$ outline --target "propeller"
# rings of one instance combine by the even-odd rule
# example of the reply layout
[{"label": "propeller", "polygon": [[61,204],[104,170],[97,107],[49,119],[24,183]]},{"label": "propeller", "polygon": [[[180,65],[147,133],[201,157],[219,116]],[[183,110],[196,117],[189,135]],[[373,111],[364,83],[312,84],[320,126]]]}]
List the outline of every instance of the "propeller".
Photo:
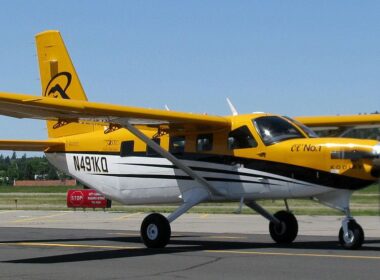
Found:
[{"label": "propeller", "polygon": [[349,150],[347,151],[332,151],[331,154],[331,158],[334,159],[348,159],[352,161],[362,160],[365,159],[372,160],[372,164],[371,175],[376,178],[380,178],[380,144],[378,144],[373,147],[372,151]]},{"label": "propeller", "polygon": [[238,114],[238,110],[237,112],[236,108],[232,103],[228,97],[226,99],[229,107],[233,116],[237,116]]}]

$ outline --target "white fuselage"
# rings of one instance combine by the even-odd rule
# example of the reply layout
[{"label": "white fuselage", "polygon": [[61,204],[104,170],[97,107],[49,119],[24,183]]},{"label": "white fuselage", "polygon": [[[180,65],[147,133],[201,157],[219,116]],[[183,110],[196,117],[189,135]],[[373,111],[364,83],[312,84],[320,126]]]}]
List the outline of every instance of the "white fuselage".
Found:
[{"label": "white fuselage", "polygon": [[[107,197],[125,204],[176,203],[182,201],[180,189],[197,187],[198,183],[192,179],[166,159],[162,158],[142,156],[122,157],[115,155],[72,153],[46,153],[47,159],[57,168],[69,174],[85,185],[98,191]],[[220,197],[211,197],[211,200],[235,201],[243,198],[247,200],[291,198],[311,197],[328,192],[332,192],[331,188],[265,172],[244,168],[244,166],[219,164],[197,161],[184,160],[183,162],[216,187],[224,195]]]}]

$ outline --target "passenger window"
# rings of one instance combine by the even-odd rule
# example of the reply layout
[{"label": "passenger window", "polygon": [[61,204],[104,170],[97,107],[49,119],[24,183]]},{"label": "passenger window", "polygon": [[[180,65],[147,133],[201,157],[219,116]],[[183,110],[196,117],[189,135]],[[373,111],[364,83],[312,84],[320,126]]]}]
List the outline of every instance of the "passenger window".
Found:
[{"label": "passenger window", "polygon": [[213,142],[213,135],[211,134],[200,134],[202,135],[198,135],[197,140],[197,151],[208,151],[212,150]]},{"label": "passenger window", "polygon": [[256,147],[257,146],[257,142],[256,141],[253,137],[248,127],[244,125],[230,132],[228,136],[228,147],[230,150],[235,149],[240,149]]},{"label": "passenger window", "polygon": [[[146,155],[149,156],[157,156],[158,154],[158,153],[148,146],[147,145]],[[160,145],[160,138],[153,138],[155,139],[150,139],[153,141],[159,145]]]},{"label": "passenger window", "polygon": [[184,153],[185,149],[185,136],[173,136],[175,137],[170,137],[169,146],[169,152],[174,154],[183,153]]},{"label": "passenger window", "polygon": [[134,141],[123,141],[121,144],[120,152],[120,156],[123,157],[125,157],[132,154],[134,150]]}]

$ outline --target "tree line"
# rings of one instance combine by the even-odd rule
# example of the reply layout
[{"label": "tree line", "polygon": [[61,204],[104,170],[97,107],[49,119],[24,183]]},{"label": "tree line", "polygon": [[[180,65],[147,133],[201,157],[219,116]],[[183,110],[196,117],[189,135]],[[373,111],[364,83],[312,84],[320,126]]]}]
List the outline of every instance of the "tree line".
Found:
[{"label": "tree line", "polygon": [[0,155],[0,185],[13,185],[14,180],[33,180],[37,179],[42,180],[54,180],[58,179],[69,178],[65,174],[59,171],[53,166],[48,162],[45,156],[41,157],[27,157],[25,153],[21,158],[17,158],[16,152],[13,152],[12,156],[8,156]]}]

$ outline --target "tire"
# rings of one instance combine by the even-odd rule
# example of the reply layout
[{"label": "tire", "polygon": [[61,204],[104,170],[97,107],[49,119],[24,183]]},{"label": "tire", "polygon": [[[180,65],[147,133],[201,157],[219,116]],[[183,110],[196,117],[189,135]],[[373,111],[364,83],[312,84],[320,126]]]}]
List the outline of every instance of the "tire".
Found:
[{"label": "tire", "polygon": [[170,224],[166,217],[158,213],[152,213],[145,218],[141,224],[140,233],[142,241],[147,248],[164,248],[168,243],[170,239],[171,233],[171,229]]},{"label": "tire", "polygon": [[274,214],[274,215],[277,219],[281,221],[281,225],[277,225],[273,222],[270,222],[269,227],[269,231],[272,238],[276,243],[281,244],[289,244],[293,242],[297,236],[298,232],[298,224],[297,220],[293,214],[289,212],[285,211],[280,211]]},{"label": "tire", "polygon": [[352,220],[348,222],[348,236],[344,235],[343,227],[340,228],[339,235],[339,241],[342,247],[346,249],[350,249],[353,250],[361,248],[362,245],[364,241],[364,232],[362,228],[355,220]]}]

